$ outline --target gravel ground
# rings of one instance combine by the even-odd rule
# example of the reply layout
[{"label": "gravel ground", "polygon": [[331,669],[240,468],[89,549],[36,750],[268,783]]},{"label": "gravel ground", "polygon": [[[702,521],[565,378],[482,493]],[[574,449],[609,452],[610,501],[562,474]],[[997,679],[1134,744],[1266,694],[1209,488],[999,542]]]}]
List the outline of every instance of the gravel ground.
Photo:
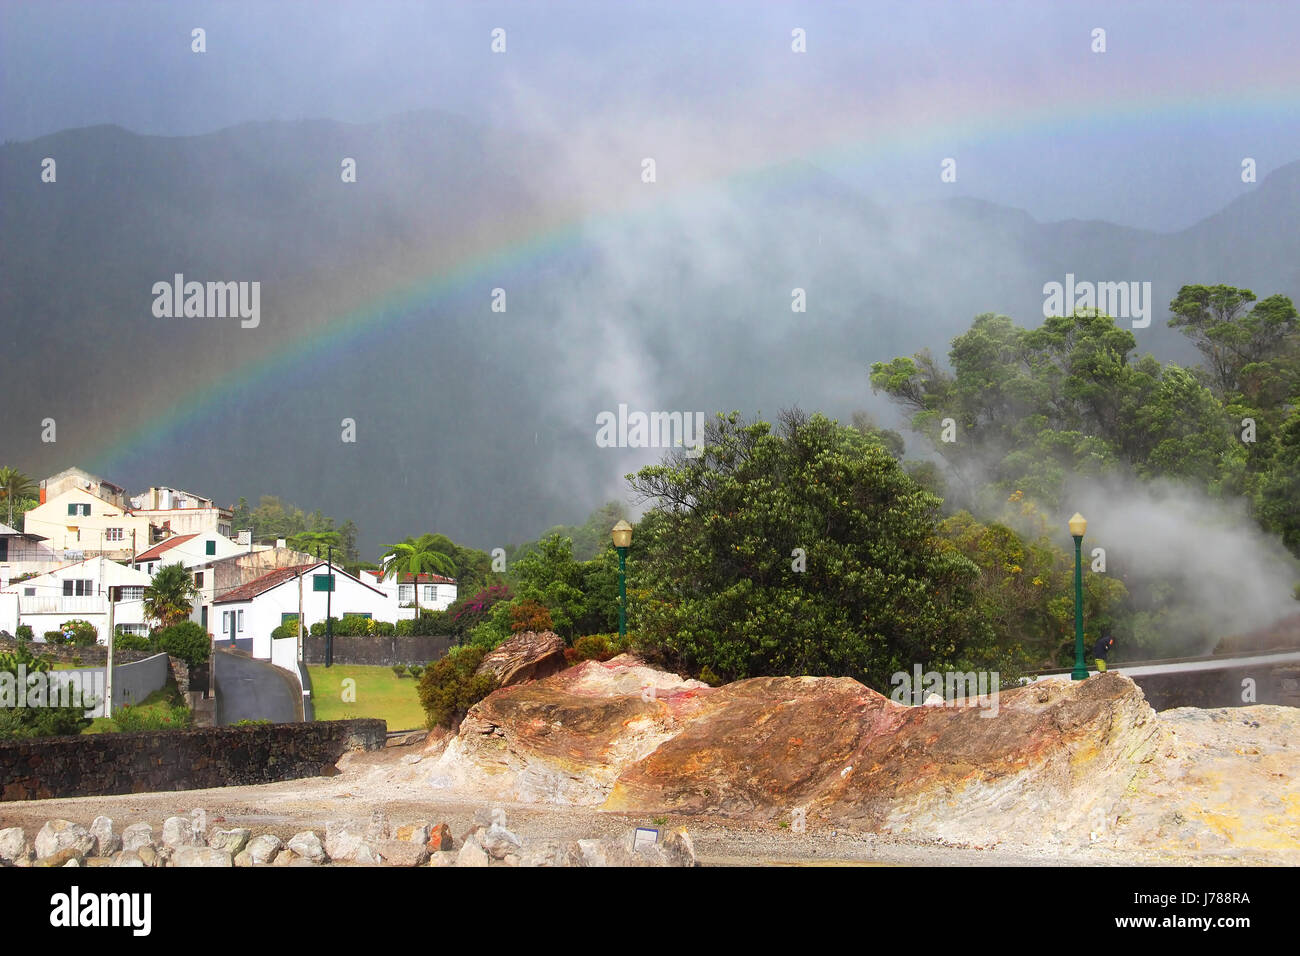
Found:
[{"label": "gravel ground", "polygon": [[[256,834],[273,833],[286,840],[300,830],[314,829],[323,837],[327,822],[368,818],[372,809],[383,807],[394,825],[410,822],[447,822],[457,840],[472,826],[476,812],[499,807],[505,811],[508,827],[525,840],[563,840],[620,835],[637,826],[654,826],[653,821],[641,816],[554,805],[485,803],[466,794],[441,792],[430,788],[419,745],[386,748],[383,752],[348,754],[340,762],[340,774],[271,784],[190,791],[0,803],[0,827],[23,826],[30,840],[48,819],[63,818],[89,825],[97,814],[111,817],[116,833],[131,823],[148,822],[159,832],[164,818],[204,808],[211,824],[248,827]],[[1243,861],[1178,858],[1156,853],[1119,853],[1102,846],[1061,848],[1001,845],[979,848],[881,838],[873,834],[825,829],[799,834],[777,826],[711,817],[669,816],[668,827],[683,827],[691,834],[701,865],[901,865],[906,866],[1023,865],[1105,865],[1215,863]]]}]

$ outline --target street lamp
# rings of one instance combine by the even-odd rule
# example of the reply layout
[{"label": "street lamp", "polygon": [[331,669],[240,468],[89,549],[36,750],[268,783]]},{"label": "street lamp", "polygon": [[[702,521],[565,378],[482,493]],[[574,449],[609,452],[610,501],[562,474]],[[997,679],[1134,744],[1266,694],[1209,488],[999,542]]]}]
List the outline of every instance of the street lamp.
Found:
[{"label": "street lamp", "polygon": [[1081,543],[1087,527],[1086,519],[1077,511],[1067,523],[1075,544],[1075,663],[1071,676],[1073,680],[1083,680],[1089,676],[1084,660],[1082,576],[1081,563]]},{"label": "street lamp", "polygon": [[619,557],[619,591],[620,597],[619,620],[619,633],[620,641],[626,637],[626,610],[627,604],[625,574],[625,566],[626,556],[632,537],[632,526],[625,520],[621,519],[612,529],[612,538]]}]

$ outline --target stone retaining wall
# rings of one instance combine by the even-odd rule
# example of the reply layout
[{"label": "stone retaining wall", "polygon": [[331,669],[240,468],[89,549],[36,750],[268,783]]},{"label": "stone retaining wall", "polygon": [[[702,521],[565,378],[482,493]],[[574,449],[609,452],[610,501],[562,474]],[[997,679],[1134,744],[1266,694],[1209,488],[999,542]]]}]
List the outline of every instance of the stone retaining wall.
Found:
[{"label": "stone retaining wall", "polygon": [[[333,664],[375,665],[414,664],[426,665],[441,658],[457,639],[451,636],[345,636],[334,635],[333,640]],[[304,647],[307,664],[325,664],[325,636],[305,636]]]},{"label": "stone retaining wall", "polygon": [[[90,667],[106,665],[107,649],[104,645],[81,647],[51,644],[38,641],[30,641],[27,646],[30,652],[35,655],[47,657],[59,663],[77,663],[72,658],[79,658],[81,664]],[[146,651],[115,649],[114,656],[114,664],[129,663],[145,659],[153,655],[154,651]],[[0,653],[12,653],[17,649],[18,643],[17,639],[0,637]]]},{"label": "stone retaining wall", "polygon": [[383,749],[387,725],[380,719],[347,720],[137,733],[119,733],[0,741],[0,801],[171,791],[263,783],[327,774],[346,751]]}]

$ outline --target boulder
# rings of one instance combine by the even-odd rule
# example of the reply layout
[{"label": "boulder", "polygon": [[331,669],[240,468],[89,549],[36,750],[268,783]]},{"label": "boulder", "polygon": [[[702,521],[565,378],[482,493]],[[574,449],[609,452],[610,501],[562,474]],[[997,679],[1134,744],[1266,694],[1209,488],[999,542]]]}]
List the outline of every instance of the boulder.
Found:
[{"label": "boulder", "polygon": [[62,867],[71,862],[79,866],[84,855],[77,846],[65,846],[46,856],[38,856],[34,865],[38,867]]},{"label": "boulder", "polygon": [[317,834],[312,831],[304,831],[294,835],[289,842],[287,847],[299,857],[307,859],[312,863],[319,864],[327,862],[328,858],[324,845]]},{"label": "boulder", "polygon": [[299,858],[298,855],[286,847],[277,853],[271,865],[279,867],[286,867],[291,865]]},{"label": "boulder", "polygon": [[519,856],[519,865],[523,867],[569,867],[585,865],[581,850],[576,842],[545,841],[535,844],[531,844],[522,850]]},{"label": "boulder", "polygon": [[234,828],[228,829],[214,828],[209,835],[208,844],[211,848],[228,852],[233,856],[238,855],[247,845],[251,837],[251,830],[244,828]]},{"label": "boulder", "polygon": [[31,848],[26,839],[24,829],[17,827],[0,829],[0,862],[11,864],[25,863],[31,859]]},{"label": "boulder", "polygon": [[190,818],[174,816],[168,818],[164,821],[161,838],[163,846],[174,849],[183,846],[197,846],[202,844],[202,839],[195,832]]},{"label": "boulder", "polygon": [[134,851],[121,851],[114,857],[112,865],[118,867],[144,867],[145,865],[139,855]]},{"label": "boulder", "polygon": [[501,826],[494,824],[484,831],[479,831],[477,837],[480,844],[490,857],[497,860],[503,860],[507,854],[517,853],[521,846],[521,842],[515,834]]},{"label": "boulder", "polygon": [[375,848],[378,857],[385,865],[409,867],[420,866],[429,861],[430,853],[423,844],[401,839],[394,839],[379,842]]},{"label": "boulder", "polygon": [[428,823],[422,824],[409,824],[398,827],[395,834],[395,839],[413,842],[423,845],[429,842],[432,828]]},{"label": "boulder", "polygon": [[564,658],[565,641],[556,634],[548,631],[539,633],[531,632],[516,634],[483,657],[476,671],[477,675],[490,674],[496,681],[498,687],[505,687],[531,680],[539,680],[560,672],[568,666]]},{"label": "boulder", "polygon": [[233,867],[232,854],[227,850],[214,848],[210,846],[180,846],[175,849],[169,862],[171,867]]},{"label": "boulder", "polygon": [[114,834],[111,819],[103,815],[95,817],[90,828],[90,832],[95,841],[94,856],[99,857],[110,857],[122,847],[122,840],[120,835]]},{"label": "boulder", "polygon": [[450,851],[439,851],[431,853],[430,859],[427,865],[431,867],[451,867],[456,865],[457,853]]},{"label": "boulder", "polygon": [[138,847],[134,852],[137,857],[145,867],[156,867],[161,865],[165,862],[153,844],[146,844]]},{"label": "boulder", "polygon": [[95,847],[95,839],[86,827],[66,820],[56,819],[47,822],[38,833],[34,842],[35,853],[38,860],[52,857],[64,850],[71,848],[76,850],[76,855],[80,857],[91,855]]},{"label": "boulder", "polygon": [[138,823],[127,826],[122,833],[122,849],[126,851],[138,851],[141,847],[154,845],[152,826],[147,823]]},{"label": "boulder", "polygon": [[374,841],[369,838],[368,833],[376,831],[376,827],[354,821],[332,821],[327,824],[324,845],[325,851],[331,861],[340,862],[374,863],[378,861],[373,849]]},{"label": "boulder", "polygon": [[284,847],[284,843],[279,837],[272,834],[264,834],[249,841],[243,853],[248,853],[250,865],[262,865],[271,863],[275,855]]},{"label": "boulder", "polygon": [[426,844],[431,853],[453,850],[453,840],[450,828],[447,823],[439,823],[431,829],[429,838]]},{"label": "boulder", "polygon": [[490,859],[487,852],[473,839],[465,841],[460,850],[456,855],[455,862],[456,867],[485,867],[490,865]]}]

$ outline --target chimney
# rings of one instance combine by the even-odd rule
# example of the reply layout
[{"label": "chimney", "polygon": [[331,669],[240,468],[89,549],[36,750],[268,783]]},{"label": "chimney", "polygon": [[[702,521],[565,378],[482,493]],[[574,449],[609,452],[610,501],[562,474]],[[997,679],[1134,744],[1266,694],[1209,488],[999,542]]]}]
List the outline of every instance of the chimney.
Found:
[{"label": "chimney", "polygon": [[245,529],[238,531],[237,543],[241,546],[251,546],[251,529]]}]

